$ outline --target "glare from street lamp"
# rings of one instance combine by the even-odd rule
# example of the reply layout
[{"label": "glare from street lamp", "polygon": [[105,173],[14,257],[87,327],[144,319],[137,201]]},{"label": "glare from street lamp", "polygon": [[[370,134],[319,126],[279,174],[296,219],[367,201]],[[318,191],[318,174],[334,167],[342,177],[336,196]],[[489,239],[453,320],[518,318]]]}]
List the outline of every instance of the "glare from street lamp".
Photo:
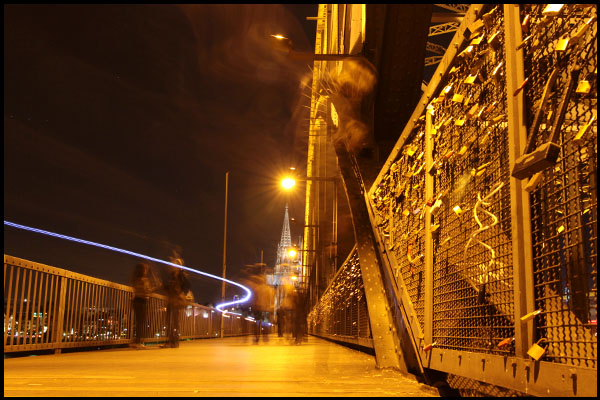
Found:
[{"label": "glare from street lamp", "polygon": [[294,248],[290,248],[288,251],[288,256],[292,258],[295,258],[297,254],[297,252]]},{"label": "glare from street lamp", "polygon": [[281,185],[282,185],[284,189],[288,190],[295,186],[295,181],[293,178],[287,177],[289,178],[286,178],[281,181]]}]

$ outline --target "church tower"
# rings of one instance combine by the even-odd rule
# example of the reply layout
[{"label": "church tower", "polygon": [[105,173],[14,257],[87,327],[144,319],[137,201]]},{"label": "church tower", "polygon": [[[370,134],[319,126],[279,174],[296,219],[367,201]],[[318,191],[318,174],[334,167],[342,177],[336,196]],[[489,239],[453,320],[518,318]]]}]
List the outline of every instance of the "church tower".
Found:
[{"label": "church tower", "polygon": [[291,237],[289,221],[288,205],[286,204],[284,217],[283,226],[281,237],[278,247],[277,255],[276,268],[283,265],[290,265],[290,260],[288,254],[287,255],[288,250],[291,246]]}]

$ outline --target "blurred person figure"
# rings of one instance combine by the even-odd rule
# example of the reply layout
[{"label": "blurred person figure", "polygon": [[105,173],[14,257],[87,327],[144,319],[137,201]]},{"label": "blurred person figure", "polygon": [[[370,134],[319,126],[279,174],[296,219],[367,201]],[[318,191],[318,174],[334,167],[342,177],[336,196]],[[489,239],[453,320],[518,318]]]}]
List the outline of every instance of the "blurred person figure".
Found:
[{"label": "blurred person figure", "polygon": [[[267,313],[271,313],[272,311],[274,296],[273,289],[266,281],[266,275],[253,275],[245,280],[245,284],[251,289],[253,293],[250,306],[252,310],[252,315],[256,321],[255,326],[255,343],[258,343],[263,330],[263,320]],[[266,333],[263,337],[264,342],[268,340]]]},{"label": "blurred person figure", "polygon": [[297,345],[301,344],[303,340],[306,329],[306,321],[307,315],[306,311],[307,306],[305,294],[300,289],[296,289],[294,293],[294,298],[292,315],[293,323],[293,336]]},{"label": "blurred person figure", "polygon": [[132,278],[132,284],[134,291],[132,303],[135,319],[134,341],[132,347],[140,348],[144,347],[142,340],[143,337],[147,336],[147,317],[149,298],[158,285],[156,285],[156,279],[151,272],[149,265],[144,263],[140,263],[135,266]]},{"label": "blurred person figure", "polygon": [[[193,302],[193,296],[191,296],[190,283],[187,272],[179,268],[174,267],[171,272],[169,281],[166,287],[167,297],[167,312],[166,316],[168,340],[162,347],[170,347],[175,348],[179,347],[180,325],[180,317],[183,309],[188,301]],[[181,260],[173,262],[182,265]]]},{"label": "blurred person figure", "polygon": [[281,307],[277,310],[276,314],[277,324],[278,333],[278,337],[283,337],[284,326],[285,322],[285,313],[284,311]]},{"label": "blurred person figure", "polygon": [[278,336],[280,337],[292,333],[292,320],[293,298],[293,288],[291,284],[284,283],[278,287],[277,293],[278,299],[277,321],[278,323]]}]

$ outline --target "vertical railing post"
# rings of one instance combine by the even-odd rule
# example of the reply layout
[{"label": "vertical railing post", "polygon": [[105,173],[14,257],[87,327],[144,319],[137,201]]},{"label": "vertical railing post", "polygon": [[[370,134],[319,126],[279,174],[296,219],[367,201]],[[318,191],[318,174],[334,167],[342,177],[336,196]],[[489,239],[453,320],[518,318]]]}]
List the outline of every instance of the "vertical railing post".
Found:
[{"label": "vertical railing post", "polygon": [[58,299],[59,303],[58,307],[58,311],[55,315],[55,321],[53,334],[54,350],[55,354],[61,354],[62,335],[64,326],[64,320],[66,300],[66,290],[67,276],[60,276],[59,280],[60,292]]},{"label": "vertical railing post", "polygon": [[[534,310],[533,276],[530,205],[529,196],[524,189],[524,182],[512,177],[510,179],[513,263],[514,309],[515,343],[515,354],[521,358],[527,358],[526,353],[533,340],[533,324],[524,325],[520,322],[520,317]],[[509,152],[509,170],[513,170],[516,159],[522,155],[525,148],[527,139],[526,125],[524,117],[524,95],[522,91],[516,96],[512,95],[524,79],[523,50],[515,50],[522,39],[519,4],[504,4],[507,97],[508,117]]]},{"label": "vertical railing post", "polygon": [[[129,308],[130,312],[128,314],[128,337],[126,337],[132,341],[133,341],[134,337],[133,335],[134,323],[134,312],[131,312],[132,308],[132,307]],[[133,302],[133,294],[130,294],[127,298],[128,301],[132,306]]]},{"label": "vertical railing post", "polygon": [[192,330],[191,334],[194,339],[196,336],[196,306],[193,305],[192,308]]},{"label": "vertical railing post", "polygon": [[[424,301],[424,342],[428,344],[433,342],[433,241],[431,231],[431,224],[432,218],[430,208],[426,206],[425,221],[425,247],[424,262],[425,264],[424,289],[425,296]],[[431,132],[433,113],[433,109],[427,109],[426,114],[425,134],[424,138],[425,142],[425,155],[426,171],[429,171],[433,162],[432,154],[433,150],[433,144]],[[433,177],[429,173],[425,172],[425,200],[432,198],[434,194],[433,181]]]}]

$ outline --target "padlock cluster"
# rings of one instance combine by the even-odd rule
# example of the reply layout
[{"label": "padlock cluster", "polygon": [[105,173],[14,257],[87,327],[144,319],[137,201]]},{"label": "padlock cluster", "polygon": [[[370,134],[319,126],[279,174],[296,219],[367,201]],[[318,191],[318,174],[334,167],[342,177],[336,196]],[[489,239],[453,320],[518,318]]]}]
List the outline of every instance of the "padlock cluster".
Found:
[{"label": "padlock cluster", "polygon": [[466,40],[455,58],[440,92],[432,101],[433,113],[432,119],[433,165],[427,172],[433,176],[432,223],[438,233],[433,236],[434,268],[434,337],[447,338],[437,342],[441,345],[446,344],[456,348],[475,348],[498,351],[496,346],[497,339],[512,336],[512,329],[502,327],[510,325],[513,311],[512,274],[510,237],[508,147],[507,122],[507,99],[506,82],[505,40],[503,25],[503,7],[490,6],[478,19],[468,27]]},{"label": "padlock cluster", "polygon": [[354,249],[341,267],[325,292],[320,299],[319,303],[311,312],[308,317],[309,332],[320,335],[337,335],[367,338],[371,336],[363,283],[357,251]]},{"label": "padlock cluster", "polygon": [[[402,147],[372,194],[371,199],[376,216],[377,228],[389,254],[394,255],[394,275],[406,288],[422,329],[424,325],[424,262],[426,231],[432,239],[434,279],[434,336],[439,346],[511,352],[508,348],[497,349],[496,342],[513,335],[513,330],[505,327],[511,325],[513,308],[510,224],[510,212],[507,121],[507,101],[504,52],[503,12],[501,6],[487,6],[487,10],[464,32],[467,37],[428,107],[431,112],[431,126],[426,133],[426,109],[417,119]],[[432,143],[432,165],[427,166],[425,141],[429,136]],[[433,196],[425,196],[426,176],[432,177]],[[430,225],[426,228],[425,213],[429,209],[431,216]]]},{"label": "padlock cluster", "polygon": [[425,176],[426,172],[425,163],[425,112],[417,120],[401,152],[389,169],[371,197],[375,209],[377,225],[381,237],[387,249],[394,257],[393,273],[396,280],[402,280],[409,294],[419,322],[422,329],[424,325],[424,292],[422,287],[424,275],[425,227],[425,213],[427,205],[425,197]]}]

